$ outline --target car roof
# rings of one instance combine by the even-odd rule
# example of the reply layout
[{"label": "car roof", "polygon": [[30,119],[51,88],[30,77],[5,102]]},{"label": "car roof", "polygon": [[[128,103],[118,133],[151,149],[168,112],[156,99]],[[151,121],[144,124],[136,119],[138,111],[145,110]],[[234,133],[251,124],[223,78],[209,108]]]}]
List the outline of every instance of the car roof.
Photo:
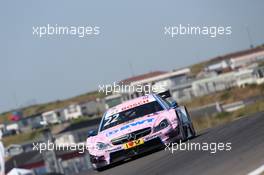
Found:
[{"label": "car roof", "polygon": [[135,98],[136,99],[132,99],[124,102],[118,105],[107,110],[107,112],[106,112],[108,116],[117,113],[124,111],[128,109],[134,108],[134,107],[138,106],[155,101],[156,101],[156,98],[154,94],[149,94],[144,96],[143,96]]}]

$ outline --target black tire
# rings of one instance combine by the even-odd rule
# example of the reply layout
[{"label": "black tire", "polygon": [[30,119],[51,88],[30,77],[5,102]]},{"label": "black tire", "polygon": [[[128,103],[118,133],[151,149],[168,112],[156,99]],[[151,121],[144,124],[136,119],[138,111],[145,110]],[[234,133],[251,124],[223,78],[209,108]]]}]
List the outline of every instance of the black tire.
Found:
[{"label": "black tire", "polygon": [[192,137],[193,139],[196,135],[196,132],[192,123],[191,124],[190,128],[192,132]]},{"label": "black tire", "polygon": [[[192,122],[191,119],[189,112],[185,106],[185,108],[186,112],[188,116],[188,119],[190,123],[188,127],[188,130],[190,130],[191,136],[188,138],[194,138],[196,135],[196,131],[195,130]],[[188,133],[187,134],[188,136]]]},{"label": "black tire", "polygon": [[100,172],[105,170],[105,168],[103,167],[99,168],[97,168],[96,171]]},{"label": "black tire", "polygon": [[196,135],[196,133],[192,124],[193,123],[189,124],[187,131],[187,138],[190,139],[195,137]]},{"label": "black tire", "polygon": [[101,167],[99,168],[92,166],[92,168],[94,171],[98,171],[99,172],[103,171],[107,168],[105,167]]},{"label": "black tire", "polygon": [[182,141],[186,141],[188,136],[188,135],[185,128],[181,122],[180,129],[180,140]]}]

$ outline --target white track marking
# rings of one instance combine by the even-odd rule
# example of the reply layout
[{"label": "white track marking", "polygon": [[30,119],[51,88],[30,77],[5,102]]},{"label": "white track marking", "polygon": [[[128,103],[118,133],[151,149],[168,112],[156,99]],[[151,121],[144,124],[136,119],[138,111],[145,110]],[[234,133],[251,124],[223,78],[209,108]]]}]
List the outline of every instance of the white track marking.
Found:
[{"label": "white track marking", "polygon": [[247,174],[250,175],[259,175],[264,172],[264,165],[261,166],[249,173]]}]

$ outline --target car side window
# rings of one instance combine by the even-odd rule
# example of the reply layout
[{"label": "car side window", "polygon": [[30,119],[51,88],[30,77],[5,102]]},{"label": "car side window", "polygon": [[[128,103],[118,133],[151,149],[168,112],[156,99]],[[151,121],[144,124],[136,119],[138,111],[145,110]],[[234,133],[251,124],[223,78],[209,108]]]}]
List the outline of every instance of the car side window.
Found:
[{"label": "car side window", "polygon": [[161,98],[161,97],[157,95],[157,97],[161,102],[164,106],[165,104],[165,106],[168,110],[171,106],[171,104],[167,101],[166,100]]},{"label": "car side window", "polygon": [[164,101],[169,107],[170,108],[172,106],[170,102],[168,100],[164,99]]}]

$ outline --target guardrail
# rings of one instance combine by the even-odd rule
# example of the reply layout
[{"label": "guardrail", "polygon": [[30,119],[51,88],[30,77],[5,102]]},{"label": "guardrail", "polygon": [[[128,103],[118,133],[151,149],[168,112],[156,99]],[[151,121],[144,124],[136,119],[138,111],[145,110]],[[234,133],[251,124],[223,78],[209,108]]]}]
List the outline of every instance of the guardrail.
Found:
[{"label": "guardrail", "polygon": [[223,111],[227,112],[231,112],[245,107],[246,106],[244,101],[237,101],[239,102],[229,103],[231,104],[222,105]]}]

